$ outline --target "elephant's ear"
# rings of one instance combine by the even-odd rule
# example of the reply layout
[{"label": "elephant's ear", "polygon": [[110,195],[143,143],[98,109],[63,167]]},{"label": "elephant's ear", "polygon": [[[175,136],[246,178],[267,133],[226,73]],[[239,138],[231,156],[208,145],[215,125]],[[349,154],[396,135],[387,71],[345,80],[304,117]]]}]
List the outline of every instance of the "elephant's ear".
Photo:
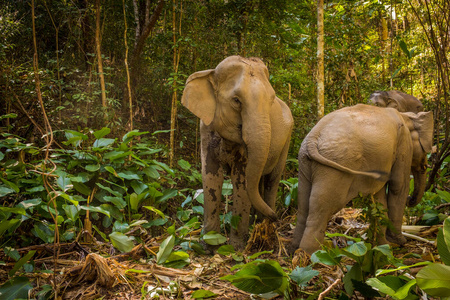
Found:
[{"label": "elephant's ear", "polygon": [[191,74],[187,80],[181,101],[182,104],[203,121],[205,125],[210,125],[214,117],[216,106],[215,93],[212,81],[212,76],[214,73],[214,68],[209,70],[201,71]]},{"label": "elephant's ear", "polygon": [[433,135],[433,128],[434,124],[433,119],[433,112],[419,112],[418,114],[410,113],[402,113],[402,115],[405,115],[412,121],[412,126],[410,125],[411,123],[407,122],[408,127],[413,127],[408,129],[411,131],[417,131],[419,137],[419,141],[424,151],[428,153],[432,151]]}]

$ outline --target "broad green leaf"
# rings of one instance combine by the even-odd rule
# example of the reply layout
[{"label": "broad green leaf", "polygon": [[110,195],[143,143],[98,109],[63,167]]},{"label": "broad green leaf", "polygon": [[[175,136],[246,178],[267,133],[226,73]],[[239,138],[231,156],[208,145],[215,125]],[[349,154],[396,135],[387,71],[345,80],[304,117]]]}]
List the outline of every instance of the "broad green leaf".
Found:
[{"label": "broad green leaf", "polygon": [[12,207],[6,207],[0,206],[0,211],[7,213],[12,213],[17,214],[26,215],[26,212],[24,208],[20,207],[16,207],[10,208]]},{"label": "broad green leaf", "polygon": [[42,199],[38,198],[33,198],[35,199],[25,200],[21,202],[16,206],[21,207],[23,207],[25,209],[29,209],[34,207],[37,206],[42,203]]},{"label": "broad green leaf", "polygon": [[143,172],[149,177],[153,179],[157,179],[161,176],[160,175],[155,166],[151,165],[143,169]]},{"label": "broad green leaf", "polygon": [[103,127],[103,128],[97,131],[96,131],[93,133],[96,139],[100,139],[102,138],[111,132],[111,129],[106,127]]},{"label": "broad green leaf", "polygon": [[228,240],[224,236],[218,233],[214,232],[209,232],[203,236],[203,238],[204,242],[210,245],[219,245],[224,243]]},{"label": "broad green leaf", "polygon": [[72,196],[67,194],[63,192],[60,192],[59,196],[67,200],[72,203],[72,204],[77,206],[79,203],[78,201],[74,200]]},{"label": "broad green leaf", "polygon": [[129,180],[133,180],[133,179],[137,180],[141,180],[140,176],[137,174],[131,171],[127,171],[123,172],[120,172],[116,174],[121,178]]},{"label": "broad green leaf", "polygon": [[437,188],[436,192],[442,200],[447,201],[445,202],[450,203],[450,192],[439,190]]},{"label": "broad green leaf", "polygon": [[161,264],[165,262],[170,255],[173,249],[175,242],[175,237],[172,235],[171,235],[165,239],[160,245],[160,247],[156,257],[156,260],[157,264]]},{"label": "broad green leaf", "polygon": [[161,216],[161,218],[165,219],[165,216],[163,212],[151,206],[142,206],[145,208],[154,212],[160,216]]},{"label": "broad green leaf", "polygon": [[163,202],[174,197],[178,195],[178,190],[172,189],[167,189],[163,191],[163,195],[157,198],[156,200],[159,202]]},{"label": "broad green leaf", "polygon": [[14,277],[5,283],[0,287],[0,298],[3,300],[28,299],[28,293],[33,287],[29,281],[28,277]]},{"label": "broad green leaf", "polygon": [[91,190],[88,186],[81,182],[72,182],[74,189],[80,193],[86,196],[89,196],[91,194]]},{"label": "broad green leaf", "polygon": [[225,256],[232,254],[236,252],[233,246],[231,245],[223,245],[218,248],[217,253],[218,253]]},{"label": "broad green leaf", "polygon": [[[443,263],[447,265],[450,265],[450,246],[448,246],[445,240],[444,233],[444,229],[447,233],[447,228],[440,228],[439,229],[437,237],[437,247],[440,258]],[[445,227],[445,223],[444,222],[444,227]]]},{"label": "broad green leaf", "polygon": [[62,207],[63,208],[65,212],[67,217],[73,221],[76,221],[78,218],[80,210],[79,210],[77,206],[73,205],[71,205],[63,204]]},{"label": "broad green leaf", "polygon": [[58,186],[62,189],[61,190],[65,192],[67,190],[71,187],[71,181],[67,174],[61,174],[56,181]]},{"label": "broad green leaf", "polygon": [[319,275],[319,271],[315,270],[312,270],[312,266],[310,264],[309,266],[301,268],[297,266],[291,273],[289,277],[301,287],[305,287],[311,279],[318,275]]},{"label": "broad green leaf", "polygon": [[450,251],[450,217],[447,217],[444,222],[443,227],[443,234],[445,242],[449,251]]},{"label": "broad green leaf", "polygon": [[7,186],[11,188],[17,193],[21,192],[20,191],[20,190],[17,185],[12,182],[6,180],[2,178],[0,178],[1,181]]},{"label": "broad green leaf", "polygon": [[173,251],[166,260],[166,263],[175,261],[180,260],[185,260],[190,258],[189,254],[183,251]]},{"label": "broad green leaf", "polygon": [[349,240],[352,240],[356,242],[360,242],[361,240],[361,238],[353,237],[345,234],[339,233],[329,233],[327,232],[325,233],[327,237],[331,238],[338,237],[343,237]]},{"label": "broad green leaf", "polygon": [[246,264],[242,269],[235,274],[226,276],[221,278],[229,281],[238,288],[249,293],[256,294],[263,294],[275,291],[282,294],[287,286],[287,276],[277,262],[273,261],[259,262],[254,260],[254,262]]},{"label": "broad green leaf", "polygon": [[104,196],[103,199],[103,200],[114,204],[117,208],[122,209],[126,207],[126,201],[121,197],[108,196]]},{"label": "broad green leaf", "polygon": [[138,130],[134,130],[124,135],[122,139],[124,143],[128,143],[133,137],[138,136],[149,133],[150,132],[139,132]]},{"label": "broad green leaf", "polygon": [[392,296],[394,295],[396,291],[383,282],[378,278],[371,278],[366,281],[367,284],[381,292],[387,295]]},{"label": "broad green leaf", "polygon": [[417,285],[428,294],[432,296],[439,297],[448,297],[450,294],[450,266],[448,266],[436,263],[434,263],[425,267],[418,272],[416,276]]},{"label": "broad green leaf", "polygon": [[344,276],[343,281],[345,290],[349,295],[353,294],[353,293],[355,289],[354,282],[362,281],[363,279],[361,267],[360,263],[356,263],[352,266],[348,268],[350,268],[346,274]]},{"label": "broad green leaf", "polygon": [[37,250],[31,250],[23,257],[18,261],[17,261],[12,270],[10,270],[8,274],[9,274],[10,277],[14,276],[15,273],[26,263],[33,257],[36,251]]},{"label": "broad green leaf", "polygon": [[268,250],[270,251],[263,251],[252,254],[249,258],[251,260],[253,260],[264,254],[272,254],[273,252],[273,250]]},{"label": "broad green leaf", "polygon": [[89,206],[80,206],[81,209],[89,211],[97,212],[107,215],[109,218],[110,216],[110,215],[109,211],[105,210],[100,207],[91,206],[87,207]]},{"label": "broad green leaf", "polygon": [[110,187],[104,186],[102,184],[98,183],[96,183],[96,185],[105,190],[109,192],[115,196],[118,197],[122,197],[122,194],[119,192],[111,189]]},{"label": "broad green leaf", "polygon": [[9,187],[3,185],[1,186],[0,187],[0,198],[12,193],[15,193],[15,190]]},{"label": "broad green leaf", "polygon": [[133,249],[134,245],[134,237],[130,237],[120,232],[114,232],[108,235],[114,247],[118,249],[120,251],[124,253],[129,252]]},{"label": "broad green leaf", "polygon": [[178,164],[183,170],[187,170],[186,171],[191,169],[191,164],[188,162],[182,159],[178,160]]},{"label": "broad green leaf", "polygon": [[125,151],[127,152],[121,151],[117,151],[113,150],[113,151],[108,152],[104,154],[104,159],[108,159],[111,161],[115,160],[128,156],[132,154],[132,151]]},{"label": "broad green leaf", "polygon": [[0,221],[0,236],[1,236],[9,229],[15,226],[20,223],[20,219],[12,219],[10,220],[6,220]]},{"label": "broad green leaf", "polygon": [[321,263],[332,266],[336,265],[340,262],[341,258],[342,257],[337,257],[333,255],[333,256],[326,251],[324,250],[319,250],[315,252],[314,252],[311,257],[311,262],[314,263]]},{"label": "broad green leaf", "polygon": [[93,145],[94,148],[101,148],[106,147],[114,143],[115,141],[115,139],[105,138],[100,138],[95,141]]},{"label": "broad green leaf", "polygon": [[395,294],[393,296],[396,298],[401,299],[405,299],[410,293],[411,288],[412,288],[416,285],[416,281],[417,280],[413,279],[407,282],[407,283],[397,290]]},{"label": "broad green leaf", "polygon": [[130,204],[132,210],[136,211],[138,210],[139,200],[138,195],[136,193],[132,193],[129,198]]},{"label": "broad green leaf", "polygon": [[411,59],[411,53],[408,49],[407,45],[406,44],[403,40],[399,40],[399,45],[402,50],[408,58],[409,59]]},{"label": "broad green leaf", "polygon": [[343,249],[346,252],[350,253],[355,256],[358,257],[364,256],[367,252],[368,249],[363,241],[349,245]]},{"label": "broad green leaf", "polygon": [[136,194],[141,194],[146,190],[148,189],[148,185],[144,184],[142,181],[138,180],[132,180],[130,184],[133,189],[134,190]]},{"label": "broad green leaf", "polygon": [[100,169],[100,165],[98,164],[89,164],[91,165],[87,165],[86,164],[85,169],[90,172],[95,172],[99,170]]},{"label": "broad green leaf", "polygon": [[194,299],[203,299],[208,298],[215,297],[218,295],[210,291],[202,289],[201,289],[193,292],[191,296]]}]

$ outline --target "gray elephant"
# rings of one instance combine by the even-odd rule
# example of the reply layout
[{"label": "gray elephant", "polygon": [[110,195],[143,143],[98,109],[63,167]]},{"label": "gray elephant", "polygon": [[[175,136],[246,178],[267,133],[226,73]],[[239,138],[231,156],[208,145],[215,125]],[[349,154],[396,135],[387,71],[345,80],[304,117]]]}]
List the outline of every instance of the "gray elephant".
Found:
[{"label": "gray elephant", "polygon": [[245,58],[238,56],[232,56],[225,59],[214,69],[196,72],[187,79],[181,102],[184,106],[201,119],[200,126],[202,173],[204,196],[204,225],[203,232],[220,231],[220,220],[222,186],[225,172],[230,175],[233,186],[233,198],[232,214],[240,219],[237,228],[231,228],[230,243],[238,249],[244,248],[248,231],[251,206],[264,215],[273,220],[278,219],[275,210],[275,200],[279,182],[285,166],[293,123],[291,112],[287,105],[277,97],[270,83],[268,69],[259,58]]},{"label": "gray elephant", "polygon": [[[378,242],[383,245],[387,240],[401,245],[406,241],[401,232],[402,219],[405,206],[415,206],[421,199],[425,191],[427,162],[426,155],[432,148],[433,117],[431,112],[409,113],[401,113],[391,108],[381,108],[369,105],[360,104],[332,112],[320,120],[303,141],[298,155],[299,163],[298,204],[297,223],[290,248],[291,253],[299,247],[310,254],[317,250],[324,239],[324,234],[329,219],[360,193],[365,196],[373,194],[375,199],[387,209],[388,218],[393,224],[392,230],[383,228],[385,234]],[[408,197],[411,171],[414,177],[414,191],[412,196]]]},{"label": "gray elephant", "polygon": [[423,111],[423,105],[420,100],[413,96],[399,91],[393,90],[391,91],[377,91],[371,94],[368,101],[370,104],[374,104],[380,107],[389,107],[394,108],[401,112],[410,112],[417,113]]}]

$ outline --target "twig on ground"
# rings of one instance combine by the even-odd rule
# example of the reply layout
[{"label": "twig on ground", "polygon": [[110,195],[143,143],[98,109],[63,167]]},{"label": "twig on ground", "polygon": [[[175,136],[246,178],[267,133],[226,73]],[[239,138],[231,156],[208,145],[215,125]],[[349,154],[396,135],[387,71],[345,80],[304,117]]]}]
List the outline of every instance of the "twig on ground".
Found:
[{"label": "twig on ground", "polygon": [[329,286],[326,290],[319,294],[318,300],[320,300],[324,299],[324,298],[333,288],[335,286],[341,282],[342,281],[338,278],[334,283]]},{"label": "twig on ground", "polygon": [[416,235],[411,234],[403,232],[401,233],[406,237],[430,244],[435,245],[435,241],[431,241],[424,238],[420,237]]}]

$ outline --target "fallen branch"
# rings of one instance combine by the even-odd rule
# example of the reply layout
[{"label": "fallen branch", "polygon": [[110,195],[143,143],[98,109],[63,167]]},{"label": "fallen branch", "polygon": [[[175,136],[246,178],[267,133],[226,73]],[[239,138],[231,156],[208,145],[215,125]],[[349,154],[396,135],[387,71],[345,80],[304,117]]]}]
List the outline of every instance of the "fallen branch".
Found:
[{"label": "fallen branch", "polygon": [[420,237],[416,235],[411,234],[404,232],[401,233],[406,237],[430,244],[435,245],[435,241],[431,241],[424,238]]},{"label": "fallen branch", "polygon": [[333,288],[334,287],[342,281],[338,278],[334,283],[330,285],[327,289],[319,294],[318,300],[320,300],[324,299],[324,298]]}]

